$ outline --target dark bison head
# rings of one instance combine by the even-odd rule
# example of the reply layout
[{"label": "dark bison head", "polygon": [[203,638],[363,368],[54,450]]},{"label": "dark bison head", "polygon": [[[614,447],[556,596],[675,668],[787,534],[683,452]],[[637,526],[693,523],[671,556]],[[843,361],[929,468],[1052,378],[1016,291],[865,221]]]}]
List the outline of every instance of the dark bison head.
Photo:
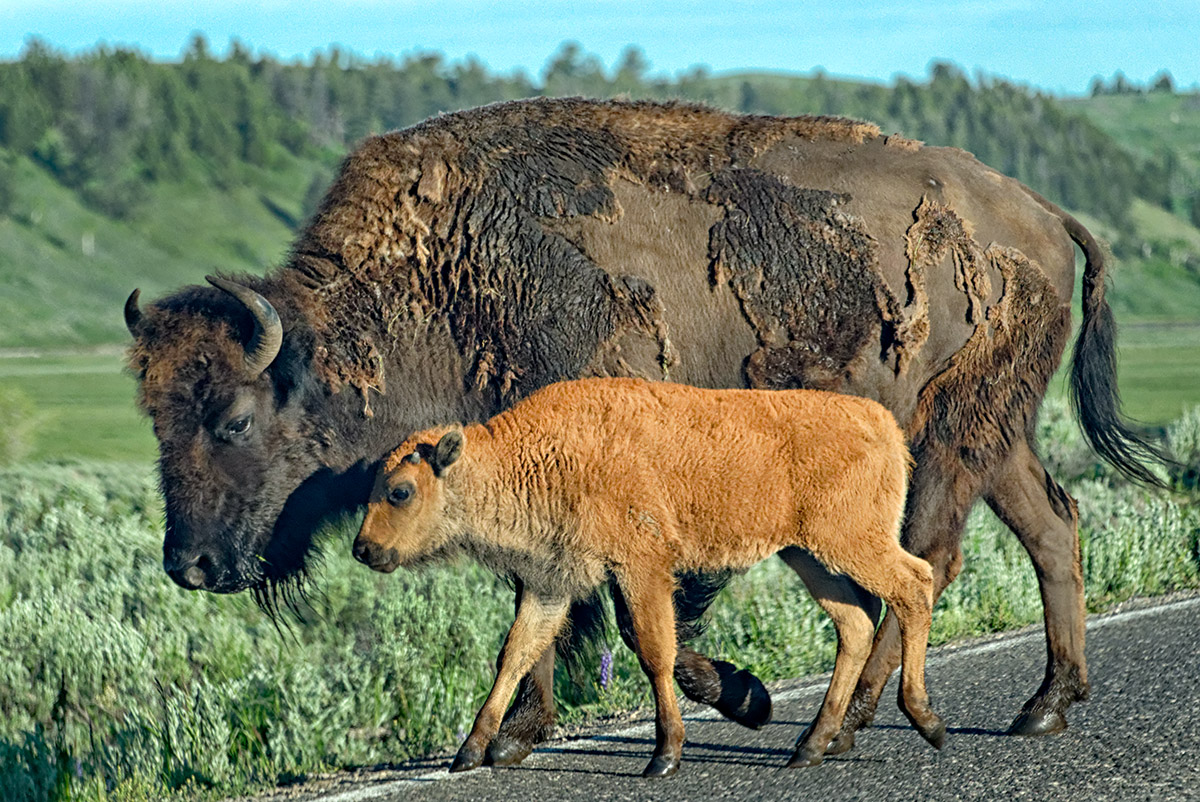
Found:
[{"label": "dark bison head", "polygon": [[160,451],[160,475],[165,504],[164,570],[182,587],[226,593],[268,586],[301,572],[311,540],[290,547],[274,536],[298,488],[321,470],[319,433],[313,431],[305,410],[307,395],[313,393],[296,340],[304,338],[286,330],[270,301],[245,285],[210,276],[211,287],[189,287],[140,311],[136,289],[125,306],[125,319],[135,341],[130,350],[130,367],[139,380],[139,403],[152,420]]}]

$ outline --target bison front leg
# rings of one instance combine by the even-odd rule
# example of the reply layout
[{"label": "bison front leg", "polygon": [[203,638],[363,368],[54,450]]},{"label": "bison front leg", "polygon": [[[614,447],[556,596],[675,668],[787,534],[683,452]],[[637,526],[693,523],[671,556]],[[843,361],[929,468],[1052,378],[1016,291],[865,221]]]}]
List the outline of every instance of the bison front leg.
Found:
[{"label": "bison front leg", "polygon": [[[486,751],[485,764],[500,766],[517,765],[532,752],[535,745],[547,739],[553,730],[555,719],[555,707],[553,695],[553,684],[555,661],[555,649],[551,646],[538,658],[530,672],[521,679],[515,700],[505,716],[498,732]],[[524,591],[522,581],[516,580],[516,610],[520,610]]]},{"label": "bison front leg", "polygon": [[566,620],[570,602],[565,599],[542,599],[529,591],[521,594],[520,606],[501,653],[495,683],[484,704],[477,715],[471,732],[459,750],[451,767],[450,772],[459,772],[476,768],[482,764],[486,749],[496,735],[506,706],[518,683],[550,648]]}]

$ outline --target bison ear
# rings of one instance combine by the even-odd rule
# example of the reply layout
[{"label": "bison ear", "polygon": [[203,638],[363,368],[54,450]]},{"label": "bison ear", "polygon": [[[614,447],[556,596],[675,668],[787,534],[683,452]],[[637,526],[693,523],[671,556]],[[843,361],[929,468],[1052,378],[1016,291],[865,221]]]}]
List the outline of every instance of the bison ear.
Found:
[{"label": "bison ear", "polygon": [[439,441],[434,451],[433,458],[429,461],[436,475],[441,476],[445,470],[457,461],[461,455],[465,440],[461,430],[454,430],[444,435]]}]

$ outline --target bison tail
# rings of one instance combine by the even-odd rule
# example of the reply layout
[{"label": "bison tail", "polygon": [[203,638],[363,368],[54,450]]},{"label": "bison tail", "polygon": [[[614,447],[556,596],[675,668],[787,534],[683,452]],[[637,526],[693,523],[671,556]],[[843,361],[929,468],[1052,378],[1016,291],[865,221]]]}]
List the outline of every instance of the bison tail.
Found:
[{"label": "bison tail", "polygon": [[1100,456],[1128,477],[1149,485],[1165,487],[1165,482],[1150,469],[1149,464],[1169,465],[1171,461],[1158,446],[1136,431],[1122,413],[1117,382],[1115,341],[1116,325],[1110,308],[1105,298],[1105,258],[1102,249],[1085,227],[1067,213],[1053,207],[1071,238],[1082,250],[1086,259],[1082,283],[1082,322],[1074,347],[1071,364],[1070,399],[1086,439]]}]

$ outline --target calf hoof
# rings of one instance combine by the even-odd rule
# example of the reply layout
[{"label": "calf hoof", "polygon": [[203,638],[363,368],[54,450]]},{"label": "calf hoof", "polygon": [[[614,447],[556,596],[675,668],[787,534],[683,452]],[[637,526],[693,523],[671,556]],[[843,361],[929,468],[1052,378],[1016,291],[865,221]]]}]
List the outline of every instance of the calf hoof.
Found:
[{"label": "calf hoof", "polygon": [[786,765],[786,768],[800,768],[816,766],[822,763],[824,756],[824,752],[816,753],[808,750],[799,745]]},{"label": "calf hoof", "polygon": [[505,766],[512,766],[521,763],[533,751],[533,744],[529,742],[520,740],[499,734],[492,742],[486,751],[484,765]]},{"label": "calf hoof", "polygon": [[659,755],[655,755],[644,770],[642,776],[646,778],[664,778],[674,775],[678,770],[681,762],[679,756]]},{"label": "calf hoof", "polygon": [[1049,710],[1039,711],[1035,709],[1023,711],[1014,721],[1007,732],[1011,735],[1036,736],[1055,734],[1064,731],[1067,727],[1067,722],[1063,713],[1055,710]]},{"label": "calf hoof", "polygon": [[750,729],[759,729],[771,720],[773,709],[770,694],[760,680],[747,670],[741,669],[733,676],[744,685],[744,691],[738,704],[734,705],[718,701],[715,708],[728,719]]},{"label": "calf hoof", "polygon": [[[836,756],[849,751],[855,746],[855,734],[853,730],[847,731],[843,730],[836,735],[824,749],[824,756]],[[809,745],[809,740],[815,722],[809,724],[797,739],[795,752],[793,759],[798,755]]]},{"label": "calf hoof", "polygon": [[855,742],[855,732],[851,730],[839,732],[826,748],[825,753],[828,757],[843,754],[853,749]]},{"label": "calf hoof", "polygon": [[484,757],[484,750],[476,746],[468,739],[460,748],[449,770],[452,773],[464,772],[478,768],[482,765]]},{"label": "calf hoof", "polygon": [[936,749],[940,750],[944,746],[946,731],[946,724],[940,717],[934,714],[931,721],[923,725],[915,724],[914,725],[923,738]]}]

